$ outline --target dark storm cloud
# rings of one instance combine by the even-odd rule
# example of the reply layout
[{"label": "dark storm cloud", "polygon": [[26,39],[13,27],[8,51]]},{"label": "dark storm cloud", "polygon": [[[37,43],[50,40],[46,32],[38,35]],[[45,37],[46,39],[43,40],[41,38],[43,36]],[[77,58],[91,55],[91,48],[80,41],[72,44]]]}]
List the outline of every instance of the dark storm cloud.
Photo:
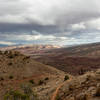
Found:
[{"label": "dark storm cloud", "polygon": [[[96,34],[97,30],[99,34],[100,28],[100,0],[28,0],[0,0],[0,40],[10,41],[10,40],[14,42],[8,35],[9,35],[16,38],[15,42],[19,40],[20,41],[25,41],[30,39],[30,41],[35,40],[43,41],[43,42],[50,37],[50,42],[53,41],[64,40],[69,41],[69,37],[71,41],[77,39],[76,37],[81,38],[83,38],[78,36],[81,35],[83,36],[86,35],[91,32],[99,36],[100,35]],[[45,40],[43,40],[43,35],[45,38]],[[33,39],[31,38],[32,36],[33,38]],[[28,38],[25,37],[27,36]],[[22,40],[25,39],[27,40]],[[1,42],[4,43],[6,42]]]},{"label": "dark storm cloud", "polygon": [[[43,0],[45,1],[39,0],[30,0],[30,2],[26,0],[1,0],[0,5],[0,26],[1,26],[0,30],[3,31],[20,30],[18,31],[27,30],[43,30],[47,32],[48,34],[47,29],[48,31],[53,30],[53,31],[57,30],[57,26],[59,31],[59,27],[64,28],[70,27],[68,26],[71,24],[73,24],[82,22],[93,19],[97,18],[100,16],[100,12],[99,8],[100,1],[98,0],[62,0]],[[54,26],[55,30],[53,28]],[[56,25],[56,29],[55,27]]]},{"label": "dark storm cloud", "polygon": [[48,25],[44,26],[36,24],[16,24],[4,23],[0,23],[0,32],[6,34],[4,33],[8,33],[6,32],[13,34],[11,33],[17,32],[18,33],[19,31],[19,35],[22,31],[22,33],[29,32],[31,34],[33,30],[40,32],[42,33],[40,34],[50,34],[58,32],[62,32],[56,27],[58,26],[52,25]]}]

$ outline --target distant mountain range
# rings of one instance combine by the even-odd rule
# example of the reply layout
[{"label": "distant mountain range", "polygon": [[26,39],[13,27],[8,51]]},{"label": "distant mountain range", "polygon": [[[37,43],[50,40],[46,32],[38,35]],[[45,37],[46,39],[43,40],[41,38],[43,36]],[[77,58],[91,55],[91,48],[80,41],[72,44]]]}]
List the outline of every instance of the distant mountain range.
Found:
[{"label": "distant mountain range", "polygon": [[77,46],[67,47],[56,49],[49,50],[44,52],[40,54],[39,54],[34,55],[33,53],[33,58],[38,61],[47,65],[50,65],[56,67],[56,68],[66,72],[68,72],[72,74],[79,74],[84,73],[88,71],[93,70],[100,68],[100,43],[93,43],[89,44],[79,45]]},{"label": "distant mountain range", "polygon": [[9,46],[3,45],[5,46],[2,45],[0,49],[0,50],[4,51],[9,50],[13,50],[18,51],[26,55],[40,54],[38,53],[42,54],[41,53],[46,51],[47,50],[55,49],[60,48],[62,47],[55,45],[39,45],[31,44],[29,45],[21,45],[13,46]]},{"label": "distant mountain range", "polygon": [[19,46],[5,47],[0,49],[3,50],[13,50],[21,52],[23,54],[30,56],[34,59],[44,64],[52,66],[65,72],[68,72],[75,75],[78,74],[84,73],[88,71],[93,70],[100,68],[100,43],[90,43],[92,44],[87,44],[74,46],[70,47],[63,47],[52,45],[23,45]]}]

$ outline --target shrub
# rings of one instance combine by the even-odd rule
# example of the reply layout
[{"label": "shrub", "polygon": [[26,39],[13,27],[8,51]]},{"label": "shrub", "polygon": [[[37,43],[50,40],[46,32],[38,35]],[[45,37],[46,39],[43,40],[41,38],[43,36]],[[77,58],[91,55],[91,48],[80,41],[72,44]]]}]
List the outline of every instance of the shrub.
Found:
[{"label": "shrub", "polygon": [[58,94],[56,97],[56,100],[61,100],[60,96]]},{"label": "shrub", "polygon": [[12,58],[11,59],[15,57],[13,55],[9,55],[8,58]]},{"label": "shrub", "polygon": [[11,62],[7,64],[9,65],[10,66],[14,63]]},{"label": "shrub", "polygon": [[43,80],[39,80],[38,85],[42,85],[44,83]]},{"label": "shrub", "polygon": [[8,54],[8,51],[4,51],[4,54]]},{"label": "shrub", "polygon": [[88,100],[88,98],[87,94],[83,93],[80,94],[73,98],[76,100]]},{"label": "shrub", "polygon": [[10,91],[9,93],[5,94],[4,99],[5,100],[30,100],[29,96],[26,94],[24,94],[18,91]]},{"label": "shrub", "polygon": [[79,71],[79,75],[82,75],[86,72],[85,69],[81,68]]},{"label": "shrub", "polygon": [[2,51],[0,51],[0,54],[2,54]]},{"label": "shrub", "polygon": [[3,81],[5,79],[2,77],[0,77],[0,81]]},{"label": "shrub", "polygon": [[30,83],[33,84],[35,83],[34,80],[29,80]]},{"label": "shrub", "polygon": [[26,60],[30,58],[30,56],[26,56],[22,59],[25,60]]},{"label": "shrub", "polygon": [[64,80],[65,81],[69,79],[69,76],[67,75],[65,75]]},{"label": "shrub", "polygon": [[13,76],[11,75],[10,74],[9,79],[13,79]]},{"label": "shrub", "polygon": [[33,92],[30,86],[28,85],[23,84],[21,87],[25,94],[31,95]]},{"label": "shrub", "polygon": [[47,78],[46,76],[45,80],[49,80],[48,76]]},{"label": "shrub", "polygon": [[97,88],[95,96],[96,96],[100,97],[100,87],[98,88]]},{"label": "shrub", "polygon": [[1,83],[0,85],[3,86],[5,84]]},{"label": "shrub", "polygon": [[26,94],[25,94],[21,96],[21,100],[30,100],[28,95]]},{"label": "shrub", "polygon": [[4,95],[4,100],[10,100],[11,98],[9,93],[8,93]]}]

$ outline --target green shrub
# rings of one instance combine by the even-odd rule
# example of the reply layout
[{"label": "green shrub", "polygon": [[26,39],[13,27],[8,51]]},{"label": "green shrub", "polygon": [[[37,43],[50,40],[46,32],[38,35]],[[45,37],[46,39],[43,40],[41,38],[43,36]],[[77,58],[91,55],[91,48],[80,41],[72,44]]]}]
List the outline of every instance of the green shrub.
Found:
[{"label": "green shrub", "polygon": [[8,51],[4,51],[4,54],[8,54]]},{"label": "green shrub", "polygon": [[39,80],[38,85],[42,85],[44,83],[43,80]]},{"label": "green shrub", "polygon": [[2,51],[0,51],[0,56],[2,53]]},{"label": "green shrub", "polygon": [[100,87],[98,88],[97,88],[95,96],[100,97]]},{"label": "green shrub", "polygon": [[25,94],[21,96],[21,100],[30,100],[28,95],[26,94]]},{"label": "green shrub", "polygon": [[56,100],[61,100],[60,96],[58,94],[56,97]]},{"label": "green shrub", "polygon": [[34,80],[29,80],[30,83],[33,84],[35,83]]},{"label": "green shrub", "polygon": [[[4,99],[3,100],[38,100],[37,95],[33,91],[30,94],[28,89],[28,93],[22,92],[16,90],[16,91],[12,91],[12,90],[7,92],[6,94],[4,95]],[[29,89],[29,88],[28,88]]]},{"label": "green shrub", "polygon": [[10,100],[11,98],[10,94],[8,92],[6,95],[5,93],[4,100]]},{"label": "green shrub", "polygon": [[13,76],[11,75],[10,74],[9,79],[13,79]]},{"label": "green shrub", "polygon": [[11,55],[8,56],[8,58],[12,58],[11,59],[15,57],[11,54]]},{"label": "green shrub", "polygon": [[22,93],[18,91],[10,91],[9,93],[5,94],[4,99],[5,100],[30,100],[30,97],[26,94]]},{"label": "green shrub", "polygon": [[49,80],[48,76],[47,78],[46,76],[45,80]]},{"label": "green shrub", "polygon": [[25,60],[26,60],[30,58],[30,56],[26,56],[22,59]]},{"label": "green shrub", "polygon": [[2,77],[0,77],[0,81],[3,81],[5,79]]},{"label": "green shrub", "polygon": [[31,100],[38,100],[37,97],[37,93],[32,90],[32,85],[31,87],[28,83],[28,85],[26,84],[22,84],[21,87],[25,95],[26,93],[27,95],[32,97],[33,99]]},{"label": "green shrub", "polygon": [[88,100],[88,95],[84,93],[81,93],[77,95],[74,97],[74,100]]},{"label": "green shrub", "polygon": [[7,64],[9,65],[10,66],[14,63],[11,62]]},{"label": "green shrub", "polygon": [[33,88],[28,85],[22,85],[21,87],[25,94],[31,95],[33,92],[31,88]]},{"label": "green shrub", "polygon": [[64,80],[65,81],[69,79],[69,76],[67,75],[65,75]]}]

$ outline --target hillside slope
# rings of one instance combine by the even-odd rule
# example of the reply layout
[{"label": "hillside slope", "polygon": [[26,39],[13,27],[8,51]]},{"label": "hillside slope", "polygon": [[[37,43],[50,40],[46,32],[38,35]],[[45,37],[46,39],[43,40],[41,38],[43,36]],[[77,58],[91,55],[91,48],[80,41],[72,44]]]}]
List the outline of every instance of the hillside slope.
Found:
[{"label": "hillside slope", "polygon": [[73,79],[69,81],[66,81],[66,82],[60,89],[58,93],[56,98],[58,99],[56,100],[100,100],[100,70],[95,71],[97,72],[89,72],[81,76],[76,77]]},{"label": "hillside slope", "polygon": [[50,67],[35,61],[28,56],[25,56],[19,53],[20,52],[11,51],[7,51],[9,52],[5,52],[5,54],[1,54],[0,57],[0,71],[1,75],[5,75],[6,77],[6,73],[13,74],[14,76],[14,74],[19,77],[20,74],[20,77],[24,75],[24,76],[27,75],[25,76],[30,76],[34,74],[56,74],[58,73],[59,75],[59,70],[56,69],[52,67]]},{"label": "hillside slope", "polygon": [[[45,65],[37,62],[33,60],[33,59],[28,56],[23,56],[25,55],[18,53],[20,52],[10,51],[6,51],[4,52],[0,52],[0,100],[4,100],[4,97],[7,96],[8,96],[7,92],[8,94],[9,92],[9,98],[12,98],[10,93],[12,93],[11,91],[18,91],[22,92],[23,91],[25,92],[22,87],[23,87],[23,85],[25,90],[26,86],[36,93],[38,95],[39,99],[40,100],[48,100],[52,94],[52,93],[61,82],[63,82],[64,77],[65,73],[50,66]],[[14,93],[12,94],[16,94],[16,92],[12,92]],[[24,95],[26,95],[25,93]],[[7,98],[6,100],[8,100]]]}]

